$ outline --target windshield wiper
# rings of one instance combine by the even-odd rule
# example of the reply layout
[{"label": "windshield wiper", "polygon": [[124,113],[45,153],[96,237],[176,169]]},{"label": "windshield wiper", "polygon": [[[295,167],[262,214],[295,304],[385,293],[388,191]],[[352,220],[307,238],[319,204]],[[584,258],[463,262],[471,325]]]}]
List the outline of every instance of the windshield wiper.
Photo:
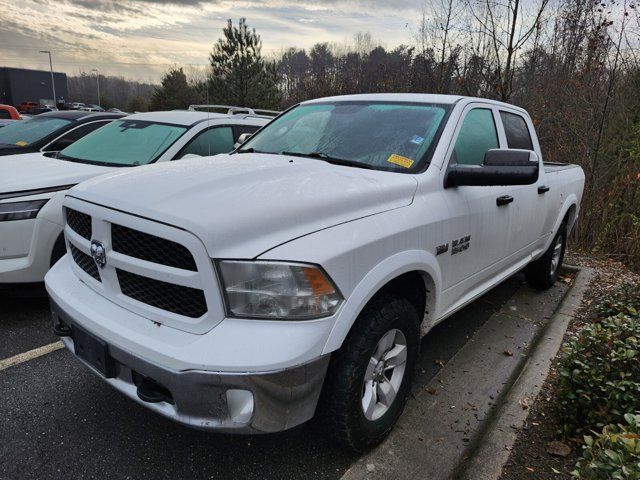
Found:
[{"label": "windshield wiper", "polygon": [[78,163],[85,163],[83,160],[63,154],[59,151],[57,152],[46,152],[54,154],[49,156],[49,157]]},{"label": "windshield wiper", "polygon": [[109,167],[131,167],[132,165],[117,164],[108,162],[99,162],[82,159],[63,154],[59,151],[56,156],[52,156],[48,158],[55,158],[61,160],[90,165]]},{"label": "windshield wiper", "polygon": [[238,149],[235,153],[239,154],[246,153],[270,153],[257,150],[252,147],[250,147],[245,149],[239,150]]},{"label": "windshield wiper", "polygon": [[296,156],[300,157],[309,158],[319,159],[327,162],[333,164],[353,167],[367,169],[373,169],[372,166],[364,163],[333,157],[324,153],[320,152],[303,153],[299,152],[281,152],[282,155]]}]

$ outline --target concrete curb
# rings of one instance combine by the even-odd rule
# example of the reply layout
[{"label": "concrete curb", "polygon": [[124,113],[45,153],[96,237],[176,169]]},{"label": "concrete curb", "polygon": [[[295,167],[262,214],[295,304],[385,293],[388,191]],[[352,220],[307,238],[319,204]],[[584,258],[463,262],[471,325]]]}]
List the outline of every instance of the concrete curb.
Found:
[{"label": "concrete curb", "polygon": [[567,294],[550,320],[545,330],[539,337],[526,363],[510,389],[504,395],[502,404],[485,426],[485,433],[478,436],[469,459],[458,467],[454,478],[464,480],[486,480],[499,478],[503,467],[510,455],[512,447],[516,440],[518,431],[522,428],[530,410],[522,406],[526,398],[530,404],[535,401],[548,375],[552,362],[559,350],[568,326],[581,302],[593,273],[593,269],[585,268],[578,272],[573,286]]}]

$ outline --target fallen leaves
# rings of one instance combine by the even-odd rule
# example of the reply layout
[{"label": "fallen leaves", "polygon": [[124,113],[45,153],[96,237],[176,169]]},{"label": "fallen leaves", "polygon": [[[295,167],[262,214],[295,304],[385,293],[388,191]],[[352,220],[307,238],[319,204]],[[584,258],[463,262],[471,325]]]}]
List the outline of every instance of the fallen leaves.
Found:
[{"label": "fallen leaves", "polygon": [[530,406],[530,399],[526,396],[523,397],[523,398],[519,400],[519,404],[522,408],[523,410],[527,410]]},{"label": "fallen leaves", "polygon": [[565,275],[560,275],[559,274],[558,279],[566,284],[570,284],[573,280],[574,277],[573,276]]},{"label": "fallen leaves", "polygon": [[511,350],[505,349],[503,352],[504,355],[507,356],[511,357],[513,356],[513,352]]},{"label": "fallen leaves", "polygon": [[571,452],[571,447],[563,442],[557,441],[552,441],[547,443],[546,450],[550,455],[562,457],[567,457]]}]

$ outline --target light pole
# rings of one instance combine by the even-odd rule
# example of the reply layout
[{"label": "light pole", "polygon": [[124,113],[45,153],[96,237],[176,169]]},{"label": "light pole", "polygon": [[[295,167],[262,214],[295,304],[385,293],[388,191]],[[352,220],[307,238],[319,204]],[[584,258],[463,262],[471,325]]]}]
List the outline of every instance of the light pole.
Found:
[{"label": "light pole", "polygon": [[99,74],[98,69],[92,69],[92,72],[96,72],[97,89],[98,99],[97,105],[100,107],[101,107],[100,98],[100,93],[99,78]]},{"label": "light pole", "polygon": [[54,107],[58,108],[57,107],[57,99],[55,89],[54,79],[54,75],[52,65],[52,61],[51,52],[49,51],[41,51],[38,53],[44,53],[48,54],[49,58],[50,66],[51,81],[53,97]]}]

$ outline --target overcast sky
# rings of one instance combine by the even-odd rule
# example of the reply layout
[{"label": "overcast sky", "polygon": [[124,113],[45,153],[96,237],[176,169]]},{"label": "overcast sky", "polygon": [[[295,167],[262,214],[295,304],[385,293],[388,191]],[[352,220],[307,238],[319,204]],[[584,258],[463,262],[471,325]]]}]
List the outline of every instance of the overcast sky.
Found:
[{"label": "overcast sky", "polygon": [[74,74],[96,68],[105,75],[119,75],[145,81],[157,81],[169,65],[205,65],[212,45],[220,36],[227,19],[247,18],[247,23],[261,35],[264,55],[273,55],[287,47],[309,47],[317,42],[350,42],[356,32],[369,32],[375,40],[388,47],[411,42],[422,10],[422,0],[306,0],[302,2],[285,0],[204,1],[194,0],[0,0],[0,66],[48,69],[48,57],[37,51],[50,49],[53,53],[54,70]]}]

